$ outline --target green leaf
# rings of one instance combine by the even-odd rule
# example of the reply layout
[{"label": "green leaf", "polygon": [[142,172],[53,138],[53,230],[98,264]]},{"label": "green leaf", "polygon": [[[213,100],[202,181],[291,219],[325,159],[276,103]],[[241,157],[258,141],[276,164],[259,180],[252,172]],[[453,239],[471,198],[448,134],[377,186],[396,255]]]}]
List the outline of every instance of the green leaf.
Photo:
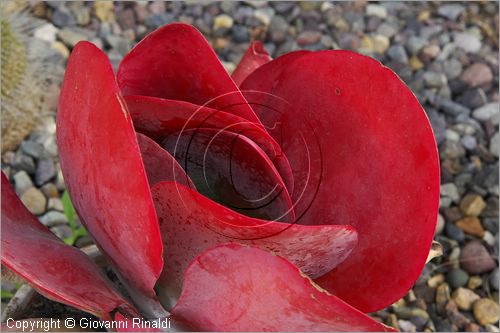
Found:
[{"label": "green leaf", "polygon": [[76,226],[76,216],[77,218],[76,212],[72,204],[71,200],[67,191],[65,191],[62,196],[63,209],[65,214],[68,219],[69,225],[72,230],[72,235],[62,240],[67,244],[73,246],[78,238],[87,235],[86,229],[82,226]]},{"label": "green leaf", "polygon": [[76,219],[76,213],[71,201],[71,200],[67,191],[65,191],[62,196],[62,200],[64,212],[67,218],[68,218],[69,224],[72,229],[76,229],[76,223],[75,225]]},{"label": "green leaf", "polygon": [[10,292],[5,290],[1,290],[1,298],[4,299],[9,299],[13,297],[13,293]]}]

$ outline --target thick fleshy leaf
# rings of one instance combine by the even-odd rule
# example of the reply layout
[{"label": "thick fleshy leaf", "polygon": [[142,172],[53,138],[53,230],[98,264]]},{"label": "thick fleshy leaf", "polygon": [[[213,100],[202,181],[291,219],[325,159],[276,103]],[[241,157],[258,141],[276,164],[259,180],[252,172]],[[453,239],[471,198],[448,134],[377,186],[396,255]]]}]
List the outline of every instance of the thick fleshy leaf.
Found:
[{"label": "thick fleshy leaf", "polygon": [[232,244],[220,246],[202,253],[188,268],[185,275],[185,285],[178,303],[172,311],[172,318],[181,318],[191,323],[195,328],[205,331],[335,331],[396,331],[378,322],[318,287],[298,269],[288,261],[259,249]]},{"label": "thick fleshy leaf", "polygon": [[194,185],[189,177],[176,160],[153,140],[142,134],[138,133],[137,138],[148,179],[150,187],[159,182],[166,181],[174,181],[187,187],[194,188]]},{"label": "thick fleshy leaf", "polygon": [[217,56],[201,33],[190,25],[179,23],[173,23],[160,28],[150,34],[134,47],[126,56],[120,64],[117,75],[119,84],[124,95],[143,95],[190,102],[194,104],[202,105],[232,113],[257,124],[261,123],[248,105],[236,85],[227,73]]},{"label": "thick fleshy leaf", "polygon": [[247,90],[251,91],[255,89],[260,92],[270,92],[282,72],[296,60],[303,56],[311,53],[311,51],[305,50],[299,50],[297,51],[289,52],[273,60],[269,66],[262,67],[264,63],[248,75],[240,85],[240,87],[243,92]]},{"label": "thick fleshy leaf", "polygon": [[249,47],[243,56],[238,65],[235,69],[231,76],[234,81],[239,87],[245,78],[259,67],[268,62],[272,60],[271,56],[267,53],[261,41],[255,41],[250,43]]},{"label": "thick fleshy leaf", "polygon": [[80,42],[74,49],[68,63],[61,91],[57,117],[57,139],[60,157],[61,167],[68,190],[76,210],[97,244],[110,259],[120,274],[139,294],[154,297],[153,287],[162,269],[162,245],[155,211],[135,132],[125,103],[121,98],[111,65],[103,52],[89,42]]},{"label": "thick fleshy leaf", "polygon": [[[275,69],[272,61],[256,70],[243,84],[243,89],[260,90],[285,101],[288,106],[279,119],[283,127],[283,149],[289,160],[295,177],[295,188],[300,190],[305,183],[306,206],[295,203],[299,223],[310,224],[339,223],[353,225],[359,233],[359,243],[349,258],[330,273],[320,278],[318,283],[352,305],[367,312],[383,308],[403,296],[419,276],[430,248],[435,227],[439,198],[439,162],[433,132],[424,111],[413,94],[393,72],[373,59],[347,51],[323,51],[307,54],[290,61],[284,70],[278,62]],[[304,144],[294,139],[301,133],[311,145],[306,145],[311,153],[313,163],[304,158]],[[274,85],[259,81],[267,71],[271,73],[282,72],[273,79]],[[304,180],[307,175],[322,175],[317,186]]]},{"label": "thick fleshy leaf", "polygon": [[255,142],[272,158],[276,155],[281,153],[281,149],[276,141],[261,127],[245,119],[226,112],[182,101],[164,99],[155,97],[143,96],[125,96],[124,98],[128,107],[136,130],[160,142],[168,135],[186,130],[200,127],[222,129],[246,136]]},{"label": "thick fleshy leaf", "polygon": [[3,264],[29,282],[41,293],[49,298],[104,318],[109,318],[109,313],[120,307],[133,314],[134,309],[115,291],[110,282],[100,271],[98,267],[81,251],[65,244],[40,223],[24,206],[16,195],[4,174],[2,172],[1,201],[2,230],[1,241],[2,248],[1,259]]},{"label": "thick fleshy leaf", "polygon": [[162,182],[153,187],[152,191],[160,223],[166,258],[165,267],[159,282],[160,297],[165,304],[174,301],[180,290],[184,270],[194,257],[204,250],[215,245],[227,242],[236,242],[260,247],[287,258],[310,276],[317,277],[329,271],[345,259],[357,244],[357,233],[353,227],[338,225],[312,226],[293,225],[250,218],[226,208],[187,188],[174,183]]},{"label": "thick fleshy leaf", "polygon": [[248,137],[264,150],[280,173],[289,193],[293,193],[293,177],[290,166],[278,143],[262,127],[242,118],[226,112],[182,101],[170,100],[146,96],[126,96],[125,100],[132,116],[135,129],[158,142],[162,142],[165,136],[191,129],[204,128],[220,129]]},{"label": "thick fleshy leaf", "polygon": [[193,181],[198,191],[203,194],[230,208],[250,216],[285,222],[293,222],[295,218],[291,200],[285,185],[280,175],[265,153],[252,141],[246,137],[222,130],[201,128],[192,130],[187,130],[175,135],[168,136],[163,142],[162,146],[172,154]]}]

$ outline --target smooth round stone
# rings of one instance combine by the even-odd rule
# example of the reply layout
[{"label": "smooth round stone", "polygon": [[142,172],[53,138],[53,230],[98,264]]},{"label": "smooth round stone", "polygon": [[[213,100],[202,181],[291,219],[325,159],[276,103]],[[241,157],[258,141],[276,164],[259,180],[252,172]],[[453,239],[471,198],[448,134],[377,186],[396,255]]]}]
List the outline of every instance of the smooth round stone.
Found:
[{"label": "smooth round stone", "polygon": [[45,210],[47,200],[41,191],[34,187],[31,187],[22,194],[20,198],[23,203],[30,212],[35,215],[41,215]]},{"label": "smooth round stone", "polygon": [[463,269],[470,274],[479,274],[489,272],[496,268],[497,264],[488,251],[483,245],[480,241],[471,241],[462,248],[462,251],[460,257],[460,263]]},{"label": "smooth round stone", "polygon": [[451,287],[455,289],[456,288],[461,287],[466,285],[469,278],[469,275],[463,270],[458,268],[450,271],[447,276],[447,281]]},{"label": "smooth round stone", "polygon": [[473,303],[479,299],[480,299],[480,296],[473,292],[472,290],[460,287],[455,290],[452,295],[452,299],[454,300],[460,310],[469,311],[471,308]]},{"label": "smooth round stone", "polygon": [[22,195],[25,191],[34,186],[31,179],[27,173],[23,170],[21,170],[14,175],[13,178],[15,186],[15,190],[18,195]]},{"label": "smooth round stone", "polygon": [[490,299],[484,298],[477,301],[473,304],[473,312],[474,316],[478,322],[478,323],[482,325],[491,324],[498,322],[499,318],[499,307],[498,303]]}]

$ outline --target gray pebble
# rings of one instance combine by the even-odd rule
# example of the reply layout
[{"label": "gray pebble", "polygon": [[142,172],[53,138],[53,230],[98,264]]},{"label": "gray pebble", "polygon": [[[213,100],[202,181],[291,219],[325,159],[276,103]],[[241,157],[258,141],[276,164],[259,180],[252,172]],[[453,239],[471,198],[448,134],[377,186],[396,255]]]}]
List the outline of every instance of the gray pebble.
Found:
[{"label": "gray pebble", "polygon": [[35,29],[33,33],[36,38],[43,40],[50,43],[54,42],[56,39],[56,35],[58,30],[54,25],[50,23],[47,23]]},{"label": "gray pebble", "polygon": [[115,35],[108,35],[105,40],[108,44],[120,54],[124,56],[128,53],[131,48],[131,44],[130,41],[125,38]]},{"label": "gray pebble", "polygon": [[453,21],[457,19],[464,11],[465,9],[463,5],[452,3],[448,4],[446,4],[439,6],[438,10],[438,14]]},{"label": "gray pebble", "polygon": [[470,135],[465,135],[467,136],[462,137],[460,141],[466,150],[471,151],[475,150],[477,146],[477,141],[475,137]]},{"label": "gray pebble", "polygon": [[472,109],[476,109],[486,104],[488,100],[487,96],[482,88],[477,88],[465,91],[462,95],[457,98],[457,102],[458,102]]},{"label": "gray pebble", "polygon": [[235,42],[239,43],[248,42],[249,40],[249,35],[248,30],[245,26],[239,25],[235,25],[232,29],[232,37]]},{"label": "gray pebble", "polygon": [[64,27],[64,28],[59,31],[57,35],[58,37],[63,43],[72,48],[73,47],[80,41],[84,40],[88,40],[88,37],[84,34],[71,28]]},{"label": "gray pebble", "polygon": [[443,216],[440,214],[438,214],[438,216],[436,226],[435,235],[437,235],[441,234],[444,228],[445,224],[445,222]]},{"label": "gray pebble", "polygon": [[457,187],[454,183],[447,183],[441,185],[440,192],[441,196],[449,197],[454,202],[458,202],[460,198]]},{"label": "gray pebble", "polygon": [[39,218],[42,223],[43,224],[49,228],[58,225],[63,224],[67,224],[68,222],[66,215],[61,212],[57,211],[49,211]]},{"label": "gray pebble", "polygon": [[49,210],[64,211],[64,208],[61,199],[57,198],[49,198],[48,203],[47,209]]},{"label": "gray pebble", "polygon": [[487,217],[482,220],[482,224],[485,229],[495,234],[499,232],[499,222],[498,218],[489,218]]},{"label": "gray pebble", "polygon": [[451,287],[455,289],[456,288],[464,286],[468,283],[469,275],[463,270],[459,268],[455,268],[457,269],[452,269],[447,275],[447,281]]},{"label": "gray pebble", "polygon": [[454,43],[460,48],[467,52],[474,53],[478,52],[480,50],[481,46],[481,42],[478,38],[478,37],[471,33],[467,32],[463,32],[455,34],[454,39]]},{"label": "gray pebble", "polygon": [[454,79],[460,76],[461,73],[463,68],[461,63],[455,58],[452,58],[444,62],[443,67],[444,72],[448,79]]},{"label": "gray pebble", "polygon": [[436,141],[438,145],[442,143],[445,137],[444,135],[446,127],[446,122],[444,116],[436,111],[436,110],[431,108],[427,108],[426,111],[432,126]]},{"label": "gray pebble", "polygon": [[13,167],[19,170],[23,170],[27,172],[28,174],[32,174],[35,172],[36,168],[34,160],[31,157],[24,154],[20,151],[18,151],[15,156],[13,162]]},{"label": "gray pebble", "polygon": [[398,320],[398,324],[401,331],[404,332],[416,332],[416,326],[410,321],[400,319],[402,320]]},{"label": "gray pebble", "polygon": [[15,190],[18,195],[22,195],[26,190],[34,186],[33,185],[33,184],[30,177],[29,176],[24,170],[20,170],[22,171],[17,172],[13,177],[15,188]]},{"label": "gray pebble", "polygon": [[488,120],[494,116],[495,115],[499,113],[499,103],[497,102],[491,102],[480,107],[473,111],[472,116],[476,119],[483,122]]},{"label": "gray pebble", "polygon": [[425,26],[421,27],[420,32],[420,36],[425,39],[427,40],[441,32],[443,29],[444,28],[440,25],[428,25],[430,26]]},{"label": "gray pebble", "polygon": [[454,223],[447,222],[445,225],[445,233],[447,236],[448,237],[459,242],[462,242],[465,238],[464,232],[453,224]]},{"label": "gray pebble", "polygon": [[366,6],[366,15],[369,16],[374,16],[378,17],[382,19],[386,18],[388,13],[387,14],[387,10],[384,6],[377,4],[371,3]]},{"label": "gray pebble", "polygon": [[276,43],[280,43],[284,41],[286,39],[288,27],[288,23],[286,21],[282,16],[277,15],[276,14],[271,21],[270,30],[270,37],[272,41]]},{"label": "gray pebble", "polygon": [[56,176],[56,169],[53,160],[48,158],[43,158],[45,159],[40,159],[37,166],[35,176],[35,185],[40,186],[52,179],[52,178]]},{"label": "gray pebble", "polygon": [[387,52],[388,56],[393,60],[404,64],[408,63],[408,57],[406,51],[402,45],[397,44],[390,47]]},{"label": "gray pebble", "polygon": [[443,98],[439,96],[437,96],[435,101],[435,105],[440,108],[443,112],[452,116],[464,115],[468,115],[470,113],[470,109],[466,107],[447,98]]},{"label": "gray pebble", "polygon": [[386,37],[391,38],[398,32],[398,27],[388,22],[385,22],[381,24],[380,25],[377,29],[377,33]]},{"label": "gray pebble", "polygon": [[438,88],[446,85],[447,81],[446,77],[443,73],[431,72],[425,72],[423,76],[424,82],[428,87]]},{"label": "gray pebble", "polygon": [[418,53],[427,43],[428,42],[424,39],[420,37],[416,36],[411,36],[408,40],[406,44],[406,46],[410,54],[414,55]]},{"label": "gray pebble", "polygon": [[45,151],[44,147],[40,144],[32,141],[28,141],[26,140],[22,142],[21,141],[20,149],[26,154],[32,157],[37,159],[44,156],[45,152]]},{"label": "gray pebble", "polygon": [[74,17],[66,7],[61,7],[55,10],[52,15],[52,23],[57,26],[59,27],[63,27],[76,25],[76,20]]},{"label": "gray pebble", "polygon": [[51,228],[50,229],[55,235],[61,239],[64,239],[69,237],[72,236],[73,232],[69,226],[64,224],[60,224],[62,225],[58,225]]},{"label": "gray pebble", "polygon": [[161,13],[149,16],[145,21],[145,25],[149,28],[151,29],[155,29],[169,23],[174,22],[175,18],[171,13],[163,12],[165,13]]}]

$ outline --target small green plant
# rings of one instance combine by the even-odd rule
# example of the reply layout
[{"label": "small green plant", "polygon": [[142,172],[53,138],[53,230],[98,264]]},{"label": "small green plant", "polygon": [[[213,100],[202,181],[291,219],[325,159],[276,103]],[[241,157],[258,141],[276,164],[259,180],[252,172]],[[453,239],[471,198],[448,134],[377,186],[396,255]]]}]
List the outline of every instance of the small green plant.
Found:
[{"label": "small green plant", "polygon": [[8,302],[14,295],[17,290],[21,287],[23,283],[17,282],[15,283],[14,284],[14,289],[13,287],[10,291],[4,289],[4,286],[2,286],[1,293],[1,300],[5,302]]},{"label": "small green plant", "polygon": [[81,225],[77,223],[77,215],[67,191],[65,191],[62,196],[62,200],[64,212],[69,221],[69,225],[72,231],[72,235],[63,239],[66,244],[70,245],[74,245],[76,241],[79,237],[86,236],[87,232],[85,228]]}]

